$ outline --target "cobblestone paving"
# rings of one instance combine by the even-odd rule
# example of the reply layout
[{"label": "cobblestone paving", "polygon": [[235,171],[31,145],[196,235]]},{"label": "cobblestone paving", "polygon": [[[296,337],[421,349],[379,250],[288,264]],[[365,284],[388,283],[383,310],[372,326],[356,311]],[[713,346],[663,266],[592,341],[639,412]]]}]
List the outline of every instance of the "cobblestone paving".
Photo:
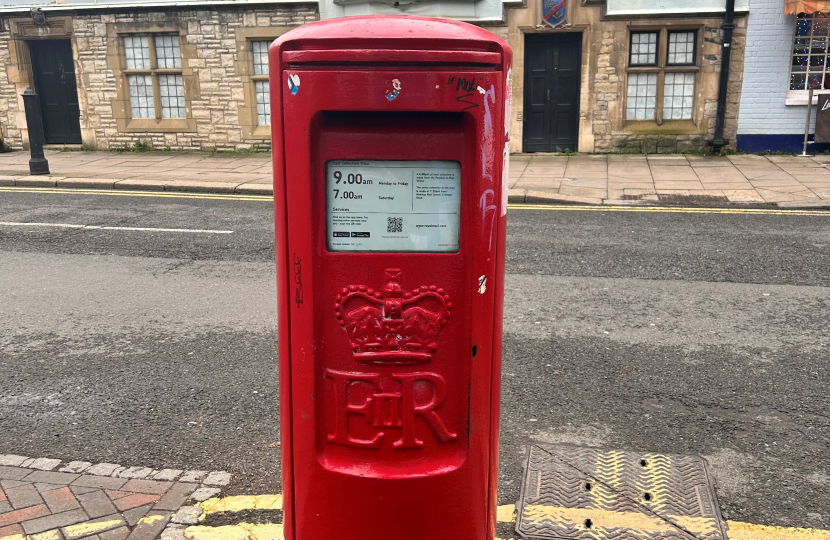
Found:
[{"label": "cobblestone paving", "polygon": [[189,471],[171,469],[157,470],[145,467],[124,467],[116,464],[75,461],[64,464],[61,460],[0,454],[0,540],[153,540],[160,537],[166,540],[184,539],[184,527],[196,523],[202,508],[186,504],[204,501],[219,495],[222,487],[230,483],[231,475],[225,472]]}]

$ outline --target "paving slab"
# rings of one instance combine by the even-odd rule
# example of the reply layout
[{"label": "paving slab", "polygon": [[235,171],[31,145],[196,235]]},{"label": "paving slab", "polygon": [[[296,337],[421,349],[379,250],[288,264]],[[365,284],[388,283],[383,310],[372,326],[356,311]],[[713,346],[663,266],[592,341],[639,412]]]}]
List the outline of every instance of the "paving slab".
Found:
[{"label": "paving slab", "polygon": [[[671,203],[697,204],[693,197],[722,198],[726,204],[797,205],[800,200],[807,206],[830,199],[830,156],[824,155],[807,158],[788,156],[741,155],[717,156],[667,154],[651,155],[631,154],[591,155],[520,154],[511,156],[508,201],[513,202],[599,204],[609,201],[624,201],[657,194],[631,195],[628,190],[659,190],[674,198]],[[27,152],[0,153],[0,188],[126,189],[158,191],[223,193],[250,196],[272,196],[271,162],[269,154],[231,155],[214,155],[196,152],[85,152],[46,150],[52,175],[29,176]],[[22,457],[0,456],[0,466],[23,464]],[[689,192],[689,201],[677,201],[678,192]],[[123,473],[124,469],[116,467],[104,475]],[[28,467],[37,467],[36,458],[29,458]],[[709,192],[723,195],[700,195]]]},{"label": "paving slab", "polygon": [[725,189],[724,194],[729,200],[731,202],[744,202],[761,203],[765,202],[758,192],[753,189],[734,189],[736,190]]},{"label": "paving slab", "polygon": [[704,189],[702,183],[696,180],[660,180],[662,181],[655,180],[654,184],[656,189],[661,190],[676,190],[699,189]]},{"label": "paving slab", "polygon": [[668,166],[660,164],[662,165],[654,165],[650,166],[652,178],[656,181],[683,181],[687,180],[694,181],[698,181],[698,177],[693,169],[689,166]]}]

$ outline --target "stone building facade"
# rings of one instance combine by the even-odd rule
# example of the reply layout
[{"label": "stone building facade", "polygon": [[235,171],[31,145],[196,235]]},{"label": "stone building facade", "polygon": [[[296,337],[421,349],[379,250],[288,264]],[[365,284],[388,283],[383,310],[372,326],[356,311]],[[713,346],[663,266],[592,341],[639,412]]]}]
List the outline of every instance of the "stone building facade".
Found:
[{"label": "stone building facade", "polygon": [[[0,125],[5,145],[20,149],[28,139],[21,95],[28,86],[46,94],[53,85],[50,76],[60,76],[62,83],[74,74],[76,90],[68,86],[63,94],[77,92],[77,97],[60,95],[53,99],[67,101],[63,109],[76,110],[79,138],[69,125],[65,141],[58,126],[45,126],[48,132],[55,128],[56,140],[99,149],[112,149],[144,144],[158,150],[222,150],[239,151],[270,148],[269,114],[264,113],[267,97],[267,62],[262,58],[269,42],[292,28],[318,19],[317,3],[242,4],[237,5],[196,6],[192,9],[143,9],[136,7],[115,11],[47,11],[45,25],[35,23],[28,13],[3,17],[0,33],[0,60],[6,68],[0,71]],[[56,75],[52,66],[61,63],[58,45],[71,47],[72,66],[60,65],[61,73]],[[50,114],[58,114],[41,98],[46,125]]]},{"label": "stone building facade", "polygon": [[[542,21],[542,0],[527,0],[526,5],[506,10],[506,24],[489,26],[492,31],[507,40],[513,49],[514,56],[511,152],[529,151],[529,107],[534,98],[532,89],[527,87],[529,79],[525,64],[533,53],[528,47],[547,38],[554,41],[570,35],[578,42],[580,58],[577,124],[574,145],[567,149],[573,151],[607,153],[650,153],[704,150],[713,138],[715,126],[722,44],[723,14],[665,14],[655,13],[632,16],[610,15],[606,2],[568,1],[565,24],[554,29]],[[734,149],[740,100],[746,39],[746,11],[735,14],[725,120],[724,137]],[[650,39],[651,34],[656,37],[653,65],[632,65],[632,51],[634,36]],[[677,119],[666,113],[665,101],[678,86],[675,77],[693,89]],[[648,97],[654,97],[653,107],[648,107],[644,119],[632,105],[636,100],[636,77],[645,78]],[[692,61],[669,63],[669,53],[677,50],[678,39],[691,41],[694,54],[684,59]],[[548,151],[561,151],[566,148],[552,144]]]},{"label": "stone building facade", "polygon": [[[140,144],[161,150],[266,150],[270,145],[266,52],[268,42],[292,28],[317,19],[319,11],[339,14],[332,0],[289,3],[264,0],[182,0],[168,8],[142,8],[140,3],[123,0],[124,9],[90,9],[79,0],[64,0],[65,5],[51,5],[46,13],[46,24],[38,24],[28,12],[30,0],[17,0],[25,10],[3,14],[0,32],[0,118],[0,127],[6,145],[19,149],[28,138],[20,94],[29,86],[46,91],[61,84],[71,96],[41,97],[45,119],[61,116],[44,127],[57,144],[74,143],[105,150]],[[554,29],[542,20],[542,0],[509,1],[479,0],[461,7],[457,0],[431,0],[423,2],[367,3],[367,7],[387,13],[438,15],[451,12],[508,40],[514,52],[511,152],[668,152],[704,150],[714,137],[722,46],[722,0],[700,0],[688,8],[682,0],[567,0],[565,22]],[[736,0],[740,7],[735,19],[726,109],[725,138],[734,148],[746,45],[747,0]],[[59,54],[72,56],[63,65]],[[69,110],[69,118],[54,111]],[[360,12],[360,3],[347,3]],[[50,62],[62,70],[59,77]],[[75,85],[65,82],[74,75]]]}]

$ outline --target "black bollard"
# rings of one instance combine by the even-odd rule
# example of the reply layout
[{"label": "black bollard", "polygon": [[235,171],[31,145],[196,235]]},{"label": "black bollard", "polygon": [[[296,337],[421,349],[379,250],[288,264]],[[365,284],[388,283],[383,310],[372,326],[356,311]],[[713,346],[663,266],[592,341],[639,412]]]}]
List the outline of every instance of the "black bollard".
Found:
[{"label": "black bollard", "polygon": [[41,110],[37,94],[31,88],[27,88],[22,95],[24,104],[28,129],[31,158],[29,162],[30,172],[31,175],[41,175],[50,174],[48,162],[44,155],[43,147],[44,143],[44,135]]}]

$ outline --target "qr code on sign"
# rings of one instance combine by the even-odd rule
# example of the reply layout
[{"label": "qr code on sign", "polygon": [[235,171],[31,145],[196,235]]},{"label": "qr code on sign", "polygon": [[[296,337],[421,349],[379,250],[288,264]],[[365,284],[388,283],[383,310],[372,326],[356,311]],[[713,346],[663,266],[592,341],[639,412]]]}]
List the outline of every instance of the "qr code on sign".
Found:
[{"label": "qr code on sign", "polygon": [[387,217],[387,233],[398,233],[402,232],[402,217]]}]

